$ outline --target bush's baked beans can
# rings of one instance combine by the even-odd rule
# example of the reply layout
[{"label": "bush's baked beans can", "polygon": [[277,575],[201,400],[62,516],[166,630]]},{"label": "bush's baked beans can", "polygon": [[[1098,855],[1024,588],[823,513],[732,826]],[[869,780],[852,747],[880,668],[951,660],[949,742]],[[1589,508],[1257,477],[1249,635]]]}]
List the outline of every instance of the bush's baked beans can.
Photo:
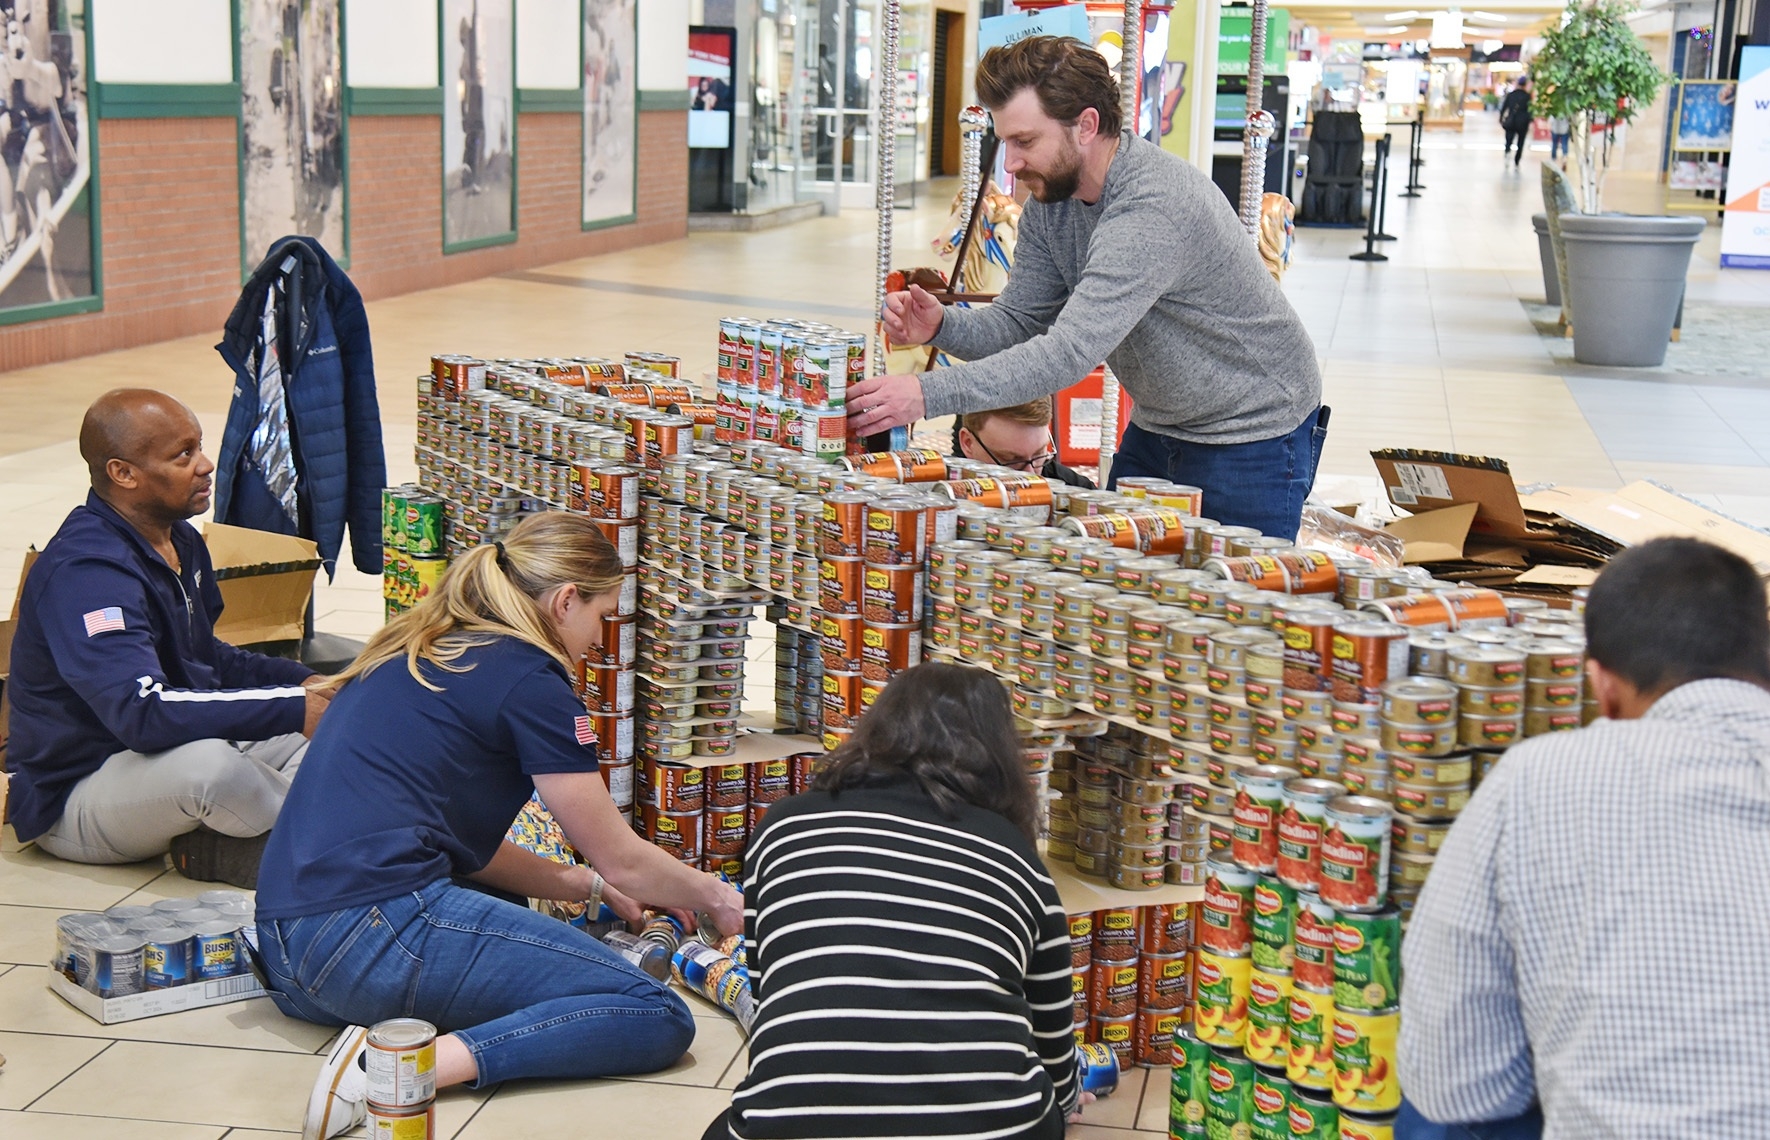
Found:
[{"label": "bush's baked beans can", "polygon": [[1131,962],[1096,961],[1090,966],[1089,1001],[1091,1010],[1095,1016],[1124,1017],[1135,1013],[1137,1007],[1139,966],[1134,958]]},{"label": "bush's baked beans can", "polygon": [[858,616],[862,613],[863,601],[864,563],[858,559],[827,557],[819,560],[819,605],[826,614],[841,616]]},{"label": "bush's baked beans can", "polygon": [[862,559],[865,545],[867,509],[870,497],[866,493],[858,491],[838,491],[825,496],[822,501],[820,552],[827,558]]},{"label": "bush's baked beans can", "polygon": [[868,622],[887,625],[917,623],[923,619],[923,573],[920,565],[889,565],[865,563],[862,575],[862,593],[861,614]]},{"label": "bush's baked beans can", "polygon": [[600,758],[606,763],[618,763],[631,762],[635,756],[635,732],[634,719],[631,714],[592,714],[593,730],[597,738]]},{"label": "bush's baked beans can", "polygon": [[1072,957],[1072,970],[1085,971],[1092,965],[1092,948],[1094,928],[1094,917],[1092,913],[1086,913],[1068,916]]},{"label": "bush's baked beans can", "polygon": [[667,762],[653,762],[645,765],[645,779],[647,786],[646,803],[665,814],[680,815],[700,813],[706,805],[705,770],[687,765]]},{"label": "bush's baked beans can", "polygon": [[1138,930],[1137,907],[1102,909],[1093,913],[1093,957],[1095,961],[1103,961],[1135,964],[1138,955],[1137,946]]},{"label": "bush's baked beans can", "polygon": [[823,696],[822,700],[825,725],[851,729],[857,724],[863,712],[861,692],[862,676],[857,672],[841,672],[825,671],[822,682]]},{"label": "bush's baked beans can", "polygon": [[1139,909],[1139,948],[1143,953],[1151,955],[1168,955],[1184,953],[1191,946],[1193,921],[1192,904],[1188,903],[1150,904]]},{"label": "bush's baked beans can", "polygon": [[1112,1051],[1121,1070],[1133,1067],[1135,1063],[1134,1050],[1134,1041],[1136,1017],[1134,1010],[1131,1014],[1119,1016],[1104,1016],[1096,1013],[1091,1019],[1092,1030],[1096,1043],[1104,1046]]},{"label": "bush's baked beans can", "polygon": [[1284,683],[1287,690],[1298,692],[1327,692],[1331,687],[1334,660],[1333,655],[1334,628],[1338,621],[1337,611],[1298,608],[1286,610],[1283,634],[1285,645]]},{"label": "bush's baked beans can", "polygon": [[407,1108],[392,1108],[369,1104],[366,1111],[364,1136],[380,1140],[433,1140],[435,1133],[435,1099],[424,1104]]},{"label": "bush's baked beans can", "polygon": [[663,849],[680,861],[697,862],[703,854],[703,812],[668,813],[648,804],[640,807],[639,814],[643,835],[655,845]]},{"label": "bush's baked beans can", "polygon": [[741,808],[748,802],[748,777],[747,766],[743,764],[725,764],[706,769],[707,807],[711,810]]},{"label": "bush's baked beans can", "polygon": [[1192,1001],[1193,963],[1190,951],[1167,955],[1142,955],[1139,961],[1138,1001],[1143,1008],[1174,1010],[1183,1008]]},{"label": "bush's baked beans can", "polygon": [[630,667],[600,665],[588,665],[585,671],[585,702],[591,714],[616,715],[628,715],[633,712],[635,699],[634,672]]},{"label": "bush's baked beans can", "polygon": [[755,762],[747,765],[747,794],[751,804],[769,804],[787,797],[791,790],[791,778],[790,765],[785,758]]},{"label": "bush's baked beans can", "polygon": [[366,1098],[370,1104],[382,1109],[407,1110],[427,1105],[434,1099],[436,1088],[435,1026],[415,1018],[399,1018],[377,1023],[369,1030],[365,1040],[364,1067],[366,1078]]},{"label": "bush's baked beans can", "polygon": [[601,462],[581,462],[571,465],[572,475],[569,490],[568,507],[596,518],[611,519],[636,519],[639,513],[640,501],[639,494],[641,473],[638,468]]},{"label": "bush's baked beans can", "polygon": [[614,548],[623,567],[630,570],[637,567],[639,559],[639,521],[635,519],[592,519],[593,523]]},{"label": "bush's baked beans can", "polygon": [[861,671],[865,678],[883,682],[922,661],[922,628],[920,624],[889,624],[865,622],[861,631],[862,653]]},{"label": "bush's baked beans can", "polygon": [[800,794],[811,789],[815,770],[822,758],[822,753],[812,752],[804,752],[788,757],[791,773],[791,794]]},{"label": "bush's baked beans can", "polygon": [[721,859],[741,856],[749,836],[749,824],[747,808],[741,805],[734,809],[709,809],[705,816],[704,858]]},{"label": "bush's baked beans can", "polygon": [[913,566],[919,569],[925,561],[928,547],[928,497],[920,495],[896,495],[872,501],[866,505],[861,555],[870,563],[895,566]]},{"label": "bush's baked beans can", "polygon": [[1391,623],[1364,621],[1347,621],[1334,625],[1332,644],[1333,695],[1336,701],[1358,704],[1377,702],[1380,698],[1382,686],[1390,680],[1407,675],[1410,649],[1408,628]]},{"label": "bush's baked beans can", "polygon": [[1182,1022],[1181,1015],[1173,1010],[1157,1009],[1142,1009],[1137,1012],[1133,1043],[1133,1056],[1137,1065],[1148,1068],[1165,1068],[1173,1063],[1172,1049],[1174,1033]]},{"label": "bush's baked beans can", "polygon": [[859,615],[849,616],[824,613],[819,618],[821,656],[826,673],[859,673],[861,669],[862,630],[863,620]]}]

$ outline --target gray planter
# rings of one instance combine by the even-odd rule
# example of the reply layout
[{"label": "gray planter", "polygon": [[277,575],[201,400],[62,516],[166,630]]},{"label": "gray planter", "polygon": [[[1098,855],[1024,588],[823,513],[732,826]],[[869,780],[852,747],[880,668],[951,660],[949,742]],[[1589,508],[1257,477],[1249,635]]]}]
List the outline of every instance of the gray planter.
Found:
[{"label": "gray planter", "polygon": [[1545,293],[1545,304],[1556,307],[1563,305],[1552,239],[1547,215],[1542,212],[1532,215],[1532,222],[1537,237],[1541,270]]},{"label": "gray planter", "polygon": [[1663,364],[1673,324],[1681,304],[1691,249],[1707,227],[1703,218],[1655,216],[1564,214],[1560,219],[1561,234],[1565,244],[1576,361],[1587,364],[1651,367]]}]

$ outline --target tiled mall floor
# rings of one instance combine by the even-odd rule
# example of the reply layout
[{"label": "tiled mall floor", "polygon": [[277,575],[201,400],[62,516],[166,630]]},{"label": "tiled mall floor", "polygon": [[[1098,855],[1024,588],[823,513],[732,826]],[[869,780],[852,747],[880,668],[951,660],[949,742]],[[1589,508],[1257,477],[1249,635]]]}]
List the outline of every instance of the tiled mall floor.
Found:
[{"label": "tiled mall floor", "polygon": [[[1770,381],[1557,366],[1519,303],[1543,296],[1529,215],[1540,207],[1535,153],[1519,173],[1501,165],[1498,130],[1482,119],[1461,135],[1433,133],[1425,141],[1424,196],[1389,202],[1384,265],[1347,261],[1362,239],[1353,231],[1303,229],[1285,287],[1316,340],[1335,412],[1322,473],[1370,480],[1372,447],[1441,447],[1507,458],[1518,479],[1608,488],[1647,477],[1757,525],[1770,524]],[[0,1138],[55,1140],[101,1135],[117,1140],[265,1140],[294,1131],[328,1031],[284,1019],[264,1000],[109,1027],[96,1025],[45,990],[54,916],[199,890],[158,864],[99,869],[62,864],[10,839],[0,851]],[[807,316],[864,328],[872,301],[874,219],[858,212],[755,235],[715,234],[371,304],[391,475],[410,478],[414,417],[411,380],[434,351],[537,356],[647,349],[681,354],[692,376],[712,369],[716,317],[730,313]],[[9,605],[25,548],[45,542],[86,485],[73,441],[82,411],[96,394],[124,382],[166,388],[192,404],[217,442],[232,382],[205,336],[0,376],[0,608]],[[644,1080],[524,1085],[442,1097],[438,1136],[470,1140],[587,1135],[673,1140],[697,1137],[743,1073],[741,1042],[731,1022],[698,1005],[700,1033],[689,1056],[671,1071]],[[1069,1134],[1087,1140],[1158,1136],[1165,1130],[1166,1082],[1139,1071]],[[380,624],[379,580],[345,569],[317,595],[320,629],[361,638]],[[1770,306],[1770,276],[1718,270],[1714,231],[1700,245],[1690,273],[1691,304]],[[951,188],[897,215],[899,265],[927,264]],[[1655,210],[1653,185],[1613,175],[1606,204],[1612,209]],[[760,622],[750,703],[767,708],[772,647]]]}]

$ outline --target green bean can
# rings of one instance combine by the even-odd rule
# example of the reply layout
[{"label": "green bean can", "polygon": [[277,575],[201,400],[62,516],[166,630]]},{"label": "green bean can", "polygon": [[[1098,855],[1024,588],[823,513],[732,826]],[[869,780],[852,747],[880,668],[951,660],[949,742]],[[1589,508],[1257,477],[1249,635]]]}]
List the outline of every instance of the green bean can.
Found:
[{"label": "green bean can", "polygon": [[1401,923],[1399,910],[1392,905],[1372,913],[1338,912],[1334,927],[1334,993],[1336,1009],[1362,1012],[1380,1012],[1395,1009],[1399,1002]]},{"label": "green bean can", "polygon": [[1208,1074],[1212,1053],[1211,1047],[1200,1041],[1189,1025],[1176,1028],[1173,1040],[1173,1072],[1170,1097],[1170,1140],[1188,1140],[1206,1136],[1206,1109],[1208,1098]]},{"label": "green bean can", "polygon": [[409,485],[384,487],[382,491],[382,534],[384,550],[404,550],[406,542],[405,522]]},{"label": "green bean can", "polygon": [[1239,1049],[1214,1047],[1207,1065],[1206,1134],[1209,1140],[1245,1140],[1252,1117],[1252,1090],[1257,1067]]},{"label": "green bean can", "polygon": [[413,555],[440,556],[444,550],[444,504],[440,498],[426,495],[407,496],[405,507],[405,549]]},{"label": "green bean can", "polygon": [[1294,930],[1296,890],[1273,875],[1261,875],[1254,887],[1249,921],[1252,942],[1251,953],[1255,967],[1264,970],[1291,971],[1294,955]]},{"label": "green bean can", "polygon": [[1285,1077],[1257,1069],[1251,1086],[1250,1097],[1251,1108],[1249,1134],[1253,1140],[1291,1140],[1288,1119],[1289,1082]]},{"label": "green bean can", "polygon": [[1340,1140],[1340,1111],[1328,1095],[1305,1090],[1292,1086],[1287,1103],[1288,1132],[1289,1140]]}]

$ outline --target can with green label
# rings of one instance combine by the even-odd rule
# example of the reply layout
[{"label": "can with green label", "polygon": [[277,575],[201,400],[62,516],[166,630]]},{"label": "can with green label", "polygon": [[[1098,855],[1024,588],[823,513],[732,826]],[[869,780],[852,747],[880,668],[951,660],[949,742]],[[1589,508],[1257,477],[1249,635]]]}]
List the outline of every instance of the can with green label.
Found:
[{"label": "can with green label", "polygon": [[409,554],[423,556],[441,556],[444,552],[444,504],[440,498],[428,495],[407,496],[405,503],[405,548]]},{"label": "can with green label", "polygon": [[1379,1013],[1396,1008],[1399,1002],[1401,919],[1399,910],[1392,905],[1371,913],[1337,912],[1334,928],[1334,995],[1336,1009]]},{"label": "can with green label", "polygon": [[1208,1097],[1208,1071],[1213,1049],[1198,1039],[1190,1026],[1181,1026],[1175,1030],[1173,1041],[1173,1073],[1170,1096],[1170,1140],[1186,1140],[1206,1136],[1206,1105]]},{"label": "can with green label", "polygon": [[1340,1140],[1340,1111],[1328,1095],[1292,1086],[1287,1103],[1289,1140]]},{"label": "can with green label", "polygon": [[1208,1140],[1246,1140],[1252,1114],[1252,1088],[1257,1069],[1239,1049],[1213,1047],[1207,1066],[1206,1133]]},{"label": "can with green label", "polygon": [[384,487],[382,491],[382,537],[384,550],[402,550],[405,546],[405,519],[408,493],[411,489],[410,485]]},{"label": "can with green label", "polygon": [[1251,1088],[1250,1098],[1251,1106],[1249,1133],[1253,1140],[1291,1140],[1288,1117],[1289,1082],[1285,1077],[1257,1069]]},{"label": "can with green label", "polygon": [[1261,875],[1253,890],[1250,920],[1252,958],[1256,969],[1290,971],[1295,953],[1294,930],[1296,890],[1272,875]]}]

